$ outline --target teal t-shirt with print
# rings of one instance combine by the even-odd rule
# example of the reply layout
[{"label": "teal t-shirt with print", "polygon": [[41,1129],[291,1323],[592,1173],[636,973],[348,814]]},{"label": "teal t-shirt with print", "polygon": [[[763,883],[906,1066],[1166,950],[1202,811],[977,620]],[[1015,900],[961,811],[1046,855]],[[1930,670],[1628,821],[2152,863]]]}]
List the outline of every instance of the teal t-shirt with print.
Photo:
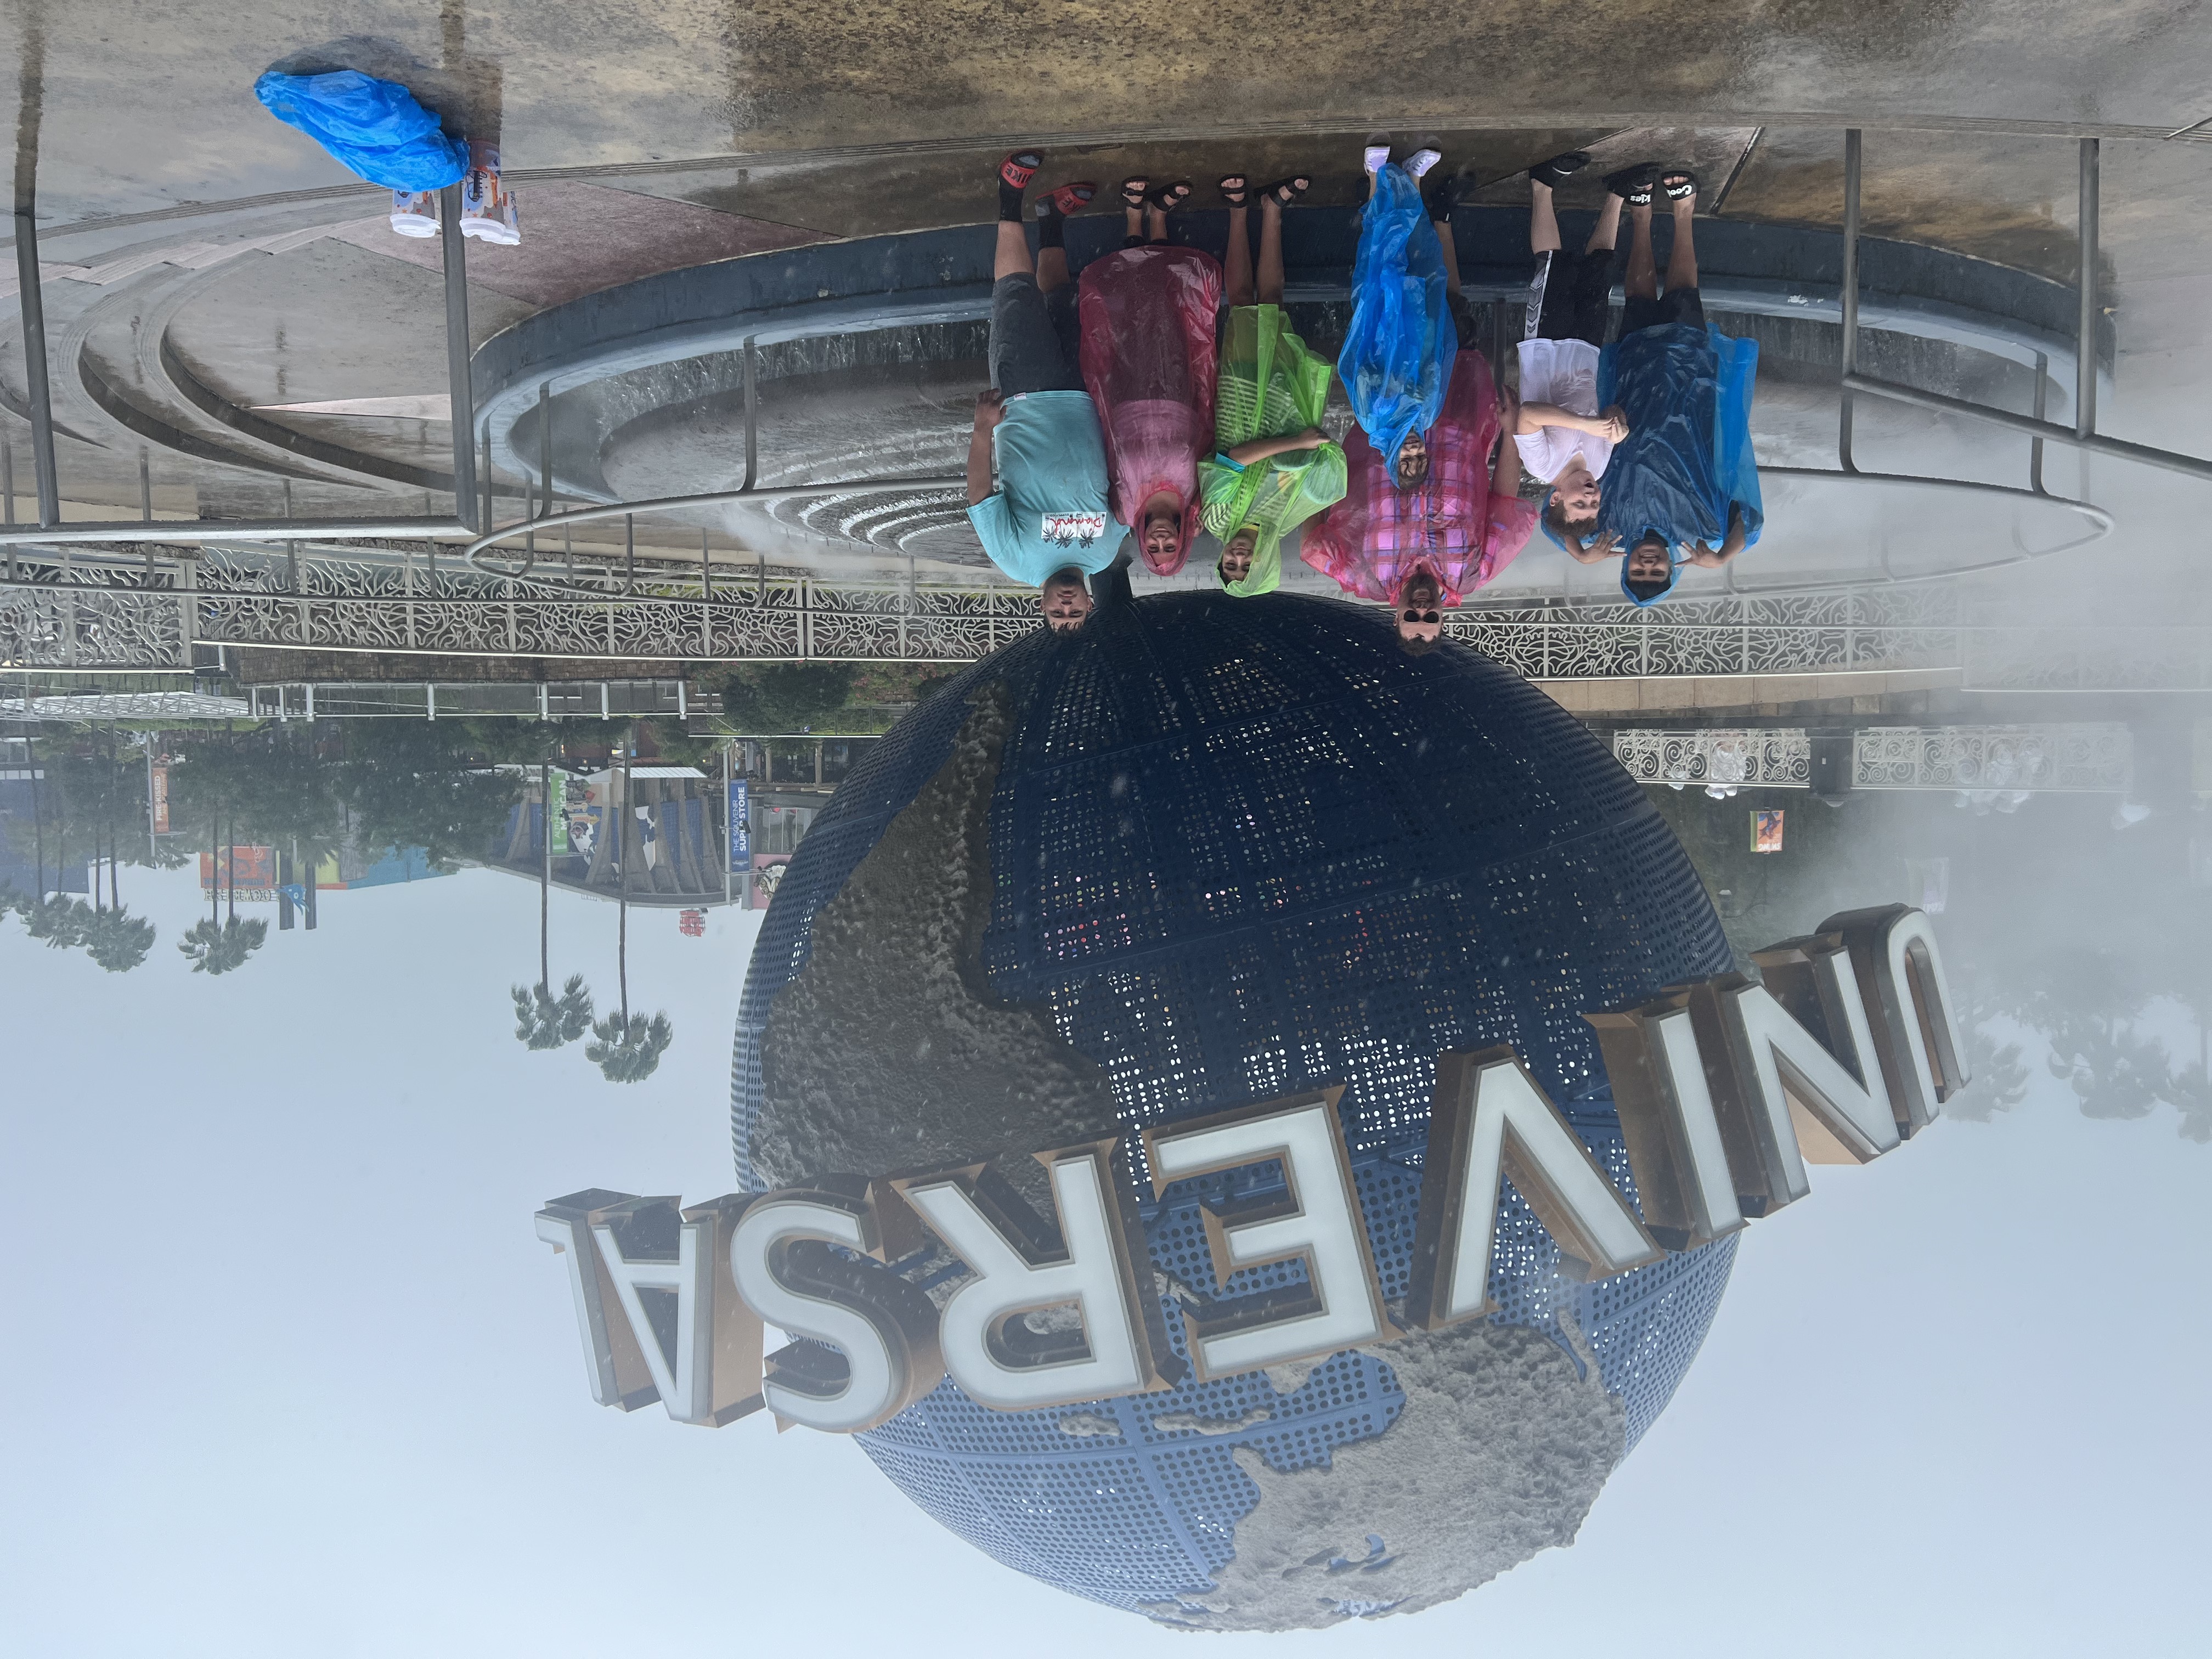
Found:
[{"label": "teal t-shirt with print", "polygon": [[1049,390],[1009,398],[993,439],[1000,487],[990,497],[969,507],[969,518],[986,551],[999,568],[1018,581],[1038,586],[1054,572],[1072,567],[1090,574],[1107,568],[1122,536],[1110,517],[1105,447],[1094,407],[1087,392]]}]

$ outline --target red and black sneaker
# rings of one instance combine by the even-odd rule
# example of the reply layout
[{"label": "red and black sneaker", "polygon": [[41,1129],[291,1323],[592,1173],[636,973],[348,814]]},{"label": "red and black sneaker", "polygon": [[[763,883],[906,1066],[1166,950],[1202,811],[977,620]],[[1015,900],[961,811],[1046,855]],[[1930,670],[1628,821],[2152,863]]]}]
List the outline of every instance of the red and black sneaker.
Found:
[{"label": "red and black sneaker", "polygon": [[1039,208],[1041,214],[1048,202],[1054,210],[1064,215],[1073,215],[1093,200],[1098,188],[1094,181],[1075,181],[1055,187],[1041,199]]},{"label": "red and black sneaker", "polygon": [[1034,150],[1019,150],[1010,154],[1002,160],[998,172],[1000,183],[1018,192],[1024,191],[1042,165],[1043,158],[1041,153]]}]

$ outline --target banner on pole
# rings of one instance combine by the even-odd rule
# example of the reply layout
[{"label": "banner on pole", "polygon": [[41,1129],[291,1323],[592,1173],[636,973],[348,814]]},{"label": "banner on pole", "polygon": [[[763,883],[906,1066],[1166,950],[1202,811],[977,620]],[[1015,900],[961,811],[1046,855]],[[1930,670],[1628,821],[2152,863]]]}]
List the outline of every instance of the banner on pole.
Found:
[{"label": "banner on pole", "polygon": [[567,810],[568,774],[556,768],[550,773],[545,808],[546,832],[550,838],[549,848],[550,854],[557,856],[568,854],[571,851]]},{"label": "banner on pole", "polygon": [[750,873],[751,866],[749,817],[749,780],[732,779],[727,784],[727,870],[732,873]]}]

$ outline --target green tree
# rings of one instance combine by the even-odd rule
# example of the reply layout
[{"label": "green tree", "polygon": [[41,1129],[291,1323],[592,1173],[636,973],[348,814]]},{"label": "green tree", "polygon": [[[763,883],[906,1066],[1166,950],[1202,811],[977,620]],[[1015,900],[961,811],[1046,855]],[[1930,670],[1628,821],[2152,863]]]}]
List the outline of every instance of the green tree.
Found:
[{"label": "green tree", "polygon": [[242,965],[266,940],[267,922],[256,919],[240,922],[234,916],[223,923],[208,918],[197,921],[178,942],[177,949],[191,962],[193,971],[221,975]]},{"label": "green tree", "polygon": [[586,1046],[586,1055],[610,1082],[635,1083],[653,1074],[672,1039],[672,1025],[665,1013],[655,1013],[649,1021],[642,1014],[633,1016],[624,1013],[592,1024],[593,1042]]},{"label": "green tree", "polygon": [[607,827],[616,836],[613,847],[618,896],[618,979],[621,1003],[619,1015],[593,1024],[594,1042],[586,1046],[586,1055],[610,1082],[636,1082],[652,1075],[672,1039],[672,1026],[665,1013],[657,1013],[649,1020],[630,1013],[627,988],[627,895],[631,864],[631,849],[637,838],[629,762],[632,734],[626,730],[623,738],[620,809],[609,816]]},{"label": "green tree", "polygon": [[795,733],[810,730],[849,704],[857,672],[854,665],[830,663],[783,663],[741,665],[732,670],[723,684],[724,722],[733,729],[750,734]]},{"label": "green tree", "polygon": [[337,771],[336,795],[349,813],[355,840],[362,848],[396,851],[421,847],[433,866],[448,870],[462,860],[481,859],[520,792],[517,778],[483,765],[470,749],[467,732],[426,721],[368,720],[351,723],[345,732],[345,755]]},{"label": "green tree", "polygon": [[130,971],[143,964],[155,940],[157,929],[150,921],[133,917],[118,906],[95,918],[85,945],[88,955],[101,969],[110,972]]},{"label": "green tree", "polygon": [[592,1001],[580,974],[570,975],[557,998],[543,981],[532,988],[517,985],[512,988],[517,1024],[515,1037],[534,1051],[556,1049],[578,1039],[592,1028]]}]

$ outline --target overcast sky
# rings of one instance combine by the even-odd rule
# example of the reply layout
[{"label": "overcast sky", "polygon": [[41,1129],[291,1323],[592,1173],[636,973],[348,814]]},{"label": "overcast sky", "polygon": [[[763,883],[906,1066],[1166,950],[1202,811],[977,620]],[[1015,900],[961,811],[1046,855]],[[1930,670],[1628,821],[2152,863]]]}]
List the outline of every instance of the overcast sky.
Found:
[{"label": "overcast sky", "polygon": [[[1701,1655],[1752,1647],[1795,1656],[2197,1652],[2209,1488],[2203,1265],[2212,1261],[2212,1149],[2178,1140],[2170,1108],[2132,1124],[2086,1121],[2039,1063],[2031,1100],[1994,1124],[1946,1123],[1864,1170],[1816,1170],[1812,1198],[1751,1231],[1706,1348],[1668,1413],[1610,1481],[1578,1539],[1444,1608],[1321,1633],[1262,1638],[1176,1635],[1032,1583],[975,1552],[910,1506],[850,1443],[753,1419],[714,1432],[592,1405],[562,1266],[531,1226],[543,1200],[589,1184],[704,1199],[732,1188],[726,1079],[750,915],[717,912],[703,940],[681,938],[672,913],[632,914],[633,1008],[668,1011],[678,1035],[657,1077],[628,1089],[605,1084],[574,1048],[532,1055],[514,1041],[507,987],[536,971],[535,887],[493,872],[324,896],[319,931],[277,933],[246,968],[220,980],[190,974],[171,943],[196,912],[193,872],[125,872],[125,896],[162,930],[149,964],[119,977],[0,924],[0,980],[9,1054],[1,1152],[16,1190],[4,1316],[16,1355],[0,1383],[9,1504],[0,1569],[9,1651],[70,1659],[738,1650],[787,1639],[839,1654],[890,1641],[924,1653],[1003,1650],[1017,1623],[1061,1657],[1194,1647],[1405,1654]],[[615,998],[613,905],[556,894],[553,971],[583,970],[605,1007]]]}]

